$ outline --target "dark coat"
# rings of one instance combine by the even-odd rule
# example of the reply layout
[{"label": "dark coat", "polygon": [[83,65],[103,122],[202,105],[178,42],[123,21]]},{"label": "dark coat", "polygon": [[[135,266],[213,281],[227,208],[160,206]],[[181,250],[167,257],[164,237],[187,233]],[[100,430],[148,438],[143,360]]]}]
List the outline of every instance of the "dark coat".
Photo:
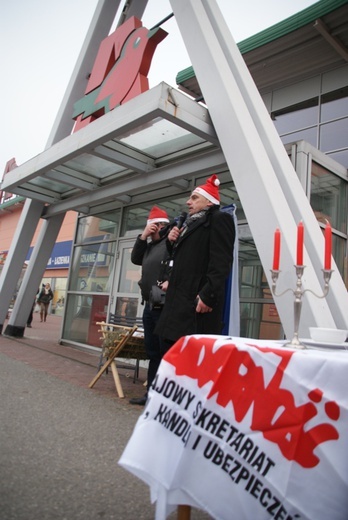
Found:
[{"label": "dark coat", "polygon": [[161,261],[165,259],[168,255],[166,244],[166,236],[156,241],[150,241],[142,240],[139,235],[137,238],[131,253],[131,260],[133,264],[142,266],[142,275],[139,284],[141,290],[143,301],[149,301],[149,294],[153,285],[157,285],[157,281],[161,278]]},{"label": "dark coat", "polygon": [[50,289],[47,291],[43,288],[40,293],[37,300],[38,303],[44,303],[48,304],[53,298],[53,293],[51,289]]},{"label": "dark coat", "polygon": [[[235,228],[233,218],[229,214],[220,211],[218,206],[212,206],[207,212],[205,216],[192,223],[184,234],[180,237],[174,250],[174,261],[164,307],[155,331],[158,335],[167,340],[176,341],[182,336],[196,333],[209,334],[220,334],[223,327],[222,319],[223,313],[226,281],[231,271],[232,266],[235,235]],[[198,294],[204,303],[213,309],[211,313],[195,313],[195,300]]]}]

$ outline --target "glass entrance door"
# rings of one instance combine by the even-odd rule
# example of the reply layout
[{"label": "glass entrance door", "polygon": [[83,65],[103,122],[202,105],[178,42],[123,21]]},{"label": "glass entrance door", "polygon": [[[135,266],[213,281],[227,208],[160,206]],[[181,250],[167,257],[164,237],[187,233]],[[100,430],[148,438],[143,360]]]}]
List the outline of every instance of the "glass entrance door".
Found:
[{"label": "glass entrance door", "polygon": [[134,318],[142,315],[141,295],[140,288],[138,283],[141,277],[141,266],[134,265],[131,261],[131,254],[135,239],[119,242],[113,290],[111,296],[110,312],[122,316],[129,318]]}]

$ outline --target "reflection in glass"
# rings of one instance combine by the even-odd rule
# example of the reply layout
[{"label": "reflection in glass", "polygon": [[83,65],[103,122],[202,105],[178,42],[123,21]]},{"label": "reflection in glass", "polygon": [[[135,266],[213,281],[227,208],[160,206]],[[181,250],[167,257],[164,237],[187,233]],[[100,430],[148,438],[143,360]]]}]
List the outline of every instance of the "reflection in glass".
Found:
[{"label": "reflection in glass", "polygon": [[320,121],[323,122],[332,120],[344,116],[348,116],[348,87],[344,87],[346,88],[339,89],[333,92],[328,93],[321,96],[321,108]]},{"label": "reflection in glass", "polygon": [[333,235],[332,240],[332,253],[336,263],[337,267],[338,268],[346,286],[348,289],[348,274],[347,269],[344,268],[345,263],[346,251],[346,239],[336,235]]},{"label": "reflection in glass", "polygon": [[62,339],[68,340],[97,347],[101,346],[101,342],[98,322],[106,320],[107,315],[108,299],[108,295],[74,294],[68,294],[67,299],[66,310],[64,324],[63,335]]},{"label": "reflection in glass", "polygon": [[106,242],[74,247],[72,264],[72,268],[70,274],[70,282],[69,291],[75,291],[105,292],[109,290],[109,279],[113,270],[115,253],[115,242]]},{"label": "reflection in glass", "polygon": [[139,282],[141,275],[141,266],[134,265],[131,261],[131,256],[132,248],[123,248],[122,251],[121,266],[119,280],[118,293],[129,293],[138,294],[140,289],[139,288]]},{"label": "reflection in glass", "polygon": [[138,298],[124,297],[118,297],[116,303],[115,314],[118,316],[124,317],[130,319],[135,319],[137,315],[138,302]]},{"label": "reflection in glass", "polygon": [[311,187],[310,204],[317,217],[318,221],[324,224],[328,220],[335,229],[344,233],[347,233],[347,183],[341,178],[333,174],[317,163],[313,161],[312,166]]},{"label": "reflection in glass", "polygon": [[264,339],[281,339],[283,333],[278,313],[259,257],[253,240],[249,239],[240,241],[239,260],[240,282],[240,333],[242,337],[246,337]]},{"label": "reflection in glass", "polygon": [[54,285],[54,295],[51,312],[59,316],[63,315],[65,303],[67,283],[67,278],[56,278]]},{"label": "reflection in glass", "polygon": [[240,323],[241,337],[245,337],[259,339],[271,339],[275,340],[282,339],[282,329],[279,316],[275,304],[266,302],[262,303],[248,302],[242,302],[240,305],[241,312]]},{"label": "reflection in glass", "polygon": [[121,214],[119,210],[115,211],[109,212],[102,217],[104,218],[93,216],[82,217],[79,219],[76,243],[80,244],[83,243],[103,240],[103,241],[115,239],[118,233],[120,225],[120,218]]},{"label": "reflection in glass", "polygon": [[307,142],[317,148],[318,132],[317,127],[313,127],[315,128],[306,129],[298,131],[293,133],[287,134],[281,137],[281,140],[283,143],[285,145],[289,143],[296,142],[300,140],[303,140]]},{"label": "reflection in glass", "polygon": [[337,152],[327,153],[327,155],[337,162],[342,165],[346,168],[348,168],[348,148],[345,150]]},{"label": "reflection in glass", "polygon": [[336,150],[348,147],[348,117],[343,119],[337,120],[330,123],[327,123],[320,126],[320,150],[325,151]]},{"label": "reflection in glass", "polygon": [[271,116],[278,133],[281,135],[318,124],[318,113],[319,111],[318,98],[316,97],[299,104],[288,107],[282,110],[273,112]]}]

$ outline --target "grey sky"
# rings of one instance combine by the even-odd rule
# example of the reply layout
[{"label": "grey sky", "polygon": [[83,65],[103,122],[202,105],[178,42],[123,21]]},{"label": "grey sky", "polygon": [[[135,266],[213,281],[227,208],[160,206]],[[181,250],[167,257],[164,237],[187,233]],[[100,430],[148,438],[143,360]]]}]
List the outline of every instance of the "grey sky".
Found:
[{"label": "grey sky", "polygon": [[[10,2],[3,2],[0,21],[0,59],[3,72],[0,87],[2,106],[0,124],[1,143],[0,152],[0,180],[7,160],[16,157],[17,164],[21,164],[44,150],[52,126],[84,40],[98,0],[62,0],[55,2],[44,0],[14,0]],[[233,0],[216,0],[237,43],[317,2],[311,0],[246,0],[242,2]],[[150,88],[163,80],[175,87],[175,78],[178,72],[191,65],[174,18],[162,26],[170,34],[157,48],[149,74]],[[149,28],[172,12],[169,0],[149,0],[143,20],[143,25]]]}]

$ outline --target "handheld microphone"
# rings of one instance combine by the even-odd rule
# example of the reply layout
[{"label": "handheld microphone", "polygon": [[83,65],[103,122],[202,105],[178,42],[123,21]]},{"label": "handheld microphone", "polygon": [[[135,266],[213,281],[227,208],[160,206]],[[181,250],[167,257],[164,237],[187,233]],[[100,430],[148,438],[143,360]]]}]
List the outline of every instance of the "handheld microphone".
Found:
[{"label": "handheld microphone", "polygon": [[176,228],[177,226],[179,230],[181,229],[185,221],[187,216],[187,212],[182,212],[178,218],[178,220],[176,224]]}]

